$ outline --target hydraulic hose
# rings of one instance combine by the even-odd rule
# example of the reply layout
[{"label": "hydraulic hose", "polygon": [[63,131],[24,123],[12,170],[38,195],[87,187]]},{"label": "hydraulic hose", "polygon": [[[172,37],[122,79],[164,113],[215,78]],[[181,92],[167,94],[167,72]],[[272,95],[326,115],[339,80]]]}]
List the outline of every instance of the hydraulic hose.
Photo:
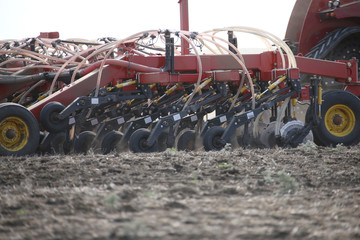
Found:
[{"label": "hydraulic hose", "polygon": [[[205,40],[211,42],[216,45],[217,45],[224,50],[230,54],[239,64],[245,73],[247,77],[250,86],[252,97],[252,107],[254,110],[255,106],[255,92],[253,83],[248,70],[244,62],[242,62],[240,58],[232,52],[223,46],[209,39],[203,38]],[[238,52],[238,50],[235,46],[230,43],[228,44],[231,44],[234,49]],[[203,33],[199,35],[203,36],[205,35],[209,36],[208,34]],[[239,54],[241,55],[240,52]]]},{"label": "hydraulic hose", "polygon": [[97,69],[101,66],[102,63],[104,63],[104,65],[110,65],[117,66],[130,69],[141,72],[160,72],[162,71],[161,68],[148,67],[148,66],[135,63],[129,61],[121,60],[110,59],[103,61],[103,60],[92,64],[89,66],[83,69],[79,72],[81,76],[83,76]]},{"label": "hydraulic hose", "polygon": [[[8,85],[17,84],[28,83],[41,80],[47,80],[52,78],[56,75],[55,74],[54,72],[46,72],[44,73],[38,73],[40,74],[21,76],[23,75],[0,75],[0,84],[10,84]],[[70,72],[62,72],[59,77],[69,77],[71,76]]]},{"label": "hydraulic hose", "polygon": [[[190,34],[186,31],[181,31],[178,33],[180,37],[181,37],[190,44],[194,51],[197,59],[198,64],[197,67],[198,77],[194,90],[195,92],[196,90],[200,84],[202,77],[202,64],[200,56],[196,48],[196,47],[190,39],[186,37],[184,33]],[[185,109],[190,103],[194,95],[195,94],[192,94],[184,105],[183,109]]]},{"label": "hydraulic hose", "polygon": [[95,92],[95,97],[97,97],[99,92],[101,77],[102,77],[102,73],[105,63],[109,56],[114,50],[114,49],[118,47],[122,44],[128,41],[133,40],[137,38],[142,37],[144,34],[155,33],[153,32],[157,33],[157,31],[156,30],[153,30],[149,31],[143,31],[136,34],[130,36],[124,39],[117,41],[115,45],[108,51],[103,60],[100,66],[99,71],[97,78],[97,80]]}]

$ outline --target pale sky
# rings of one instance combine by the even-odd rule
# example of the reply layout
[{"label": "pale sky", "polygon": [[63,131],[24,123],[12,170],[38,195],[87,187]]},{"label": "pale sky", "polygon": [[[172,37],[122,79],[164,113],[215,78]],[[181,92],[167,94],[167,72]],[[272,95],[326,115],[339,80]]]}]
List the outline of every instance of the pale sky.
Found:
[{"label": "pale sky", "polygon": [[[167,29],[180,30],[179,5],[177,0],[105,0],[99,1],[81,0],[0,0],[0,40],[9,39],[20,39],[38,36],[40,32],[53,31],[59,31],[61,39],[73,38],[96,39],[102,37],[114,37],[120,39],[144,30],[157,29]],[[244,26],[260,28],[274,34],[282,39],[284,38],[289,18],[296,0],[189,0],[189,14],[190,30],[200,32],[215,28],[234,26]],[[242,46],[247,44],[251,47],[256,47],[251,40],[244,38],[241,42]]]}]

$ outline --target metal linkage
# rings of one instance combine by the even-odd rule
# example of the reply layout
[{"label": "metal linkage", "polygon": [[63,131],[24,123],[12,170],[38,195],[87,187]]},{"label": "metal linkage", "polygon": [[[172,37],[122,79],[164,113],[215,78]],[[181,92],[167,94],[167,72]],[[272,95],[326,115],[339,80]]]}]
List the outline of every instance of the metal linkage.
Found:
[{"label": "metal linkage", "polygon": [[[168,137],[168,142],[170,146],[174,146],[174,139],[177,132],[175,125],[186,119],[187,122],[189,116],[191,121],[191,116],[188,115],[196,113],[203,107],[212,104],[220,99],[226,95],[225,87],[225,83],[218,83],[214,85],[218,87],[216,89],[200,95],[193,99],[193,103],[179,111],[171,114],[167,116],[160,118],[156,123],[145,143],[145,145],[150,146],[154,145],[157,140],[161,134],[165,131],[167,131]],[[189,97],[187,96],[181,100],[184,101]],[[200,88],[204,88],[204,85],[201,85]],[[197,113],[201,115],[205,113],[203,113]],[[205,79],[204,83],[208,81]],[[201,90],[200,90],[195,92],[197,93]],[[202,101],[196,101],[201,100]],[[199,118],[196,119],[199,120]]]}]

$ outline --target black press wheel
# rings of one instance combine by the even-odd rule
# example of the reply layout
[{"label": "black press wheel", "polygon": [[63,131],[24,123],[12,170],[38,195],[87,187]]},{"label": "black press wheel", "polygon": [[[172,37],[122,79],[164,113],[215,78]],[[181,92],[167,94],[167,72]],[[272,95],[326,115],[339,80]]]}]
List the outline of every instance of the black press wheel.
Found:
[{"label": "black press wheel", "polygon": [[4,103],[0,105],[0,155],[13,156],[20,156],[27,155],[35,153],[40,141],[40,134],[39,127],[38,123],[32,113],[22,106],[18,104],[10,103]]},{"label": "black press wheel", "polygon": [[61,120],[57,117],[61,111],[65,109],[64,105],[58,102],[50,102],[44,106],[40,113],[40,121],[44,129],[48,131],[48,132],[52,132],[54,133],[63,131],[67,128],[68,124],[68,120],[66,119]]},{"label": "black press wheel", "polygon": [[64,149],[64,145],[66,140],[66,133],[64,132],[60,132],[56,133],[48,133],[43,139],[39,147],[40,152],[44,153],[57,154],[63,154],[65,153]]},{"label": "black press wheel", "polygon": [[219,126],[217,126],[210,128],[205,134],[203,140],[204,149],[207,151],[218,151],[224,148],[225,145],[224,144],[221,138],[225,130],[224,128]]},{"label": "black press wheel", "polygon": [[94,140],[96,136],[97,135],[93,132],[89,131],[84,131],[78,135],[74,142],[74,152],[77,153],[83,154],[87,154],[94,144]]},{"label": "black press wheel", "polygon": [[123,135],[121,132],[117,131],[109,131],[104,137],[101,144],[101,152],[104,154],[108,154],[116,149],[116,147],[121,140],[121,139]]},{"label": "black press wheel", "polygon": [[146,143],[147,140],[150,135],[150,131],[149,131],[146,129],[138,129],[132,134],[129,140],[129,147],[132,152],[137,153],[145,153],[154,152],[158,151],[158,142],[156,141],[152,146],[148,146]]},{"label": "black press wheel", "polygon": [[168,139],[169,135],[168,131],[165,131],[161,133],[158,139],[158,151],[161,152],[165,151],[169,146],[168,145]]},{"label": "black press wheel", "polygon": [[334,146],[338,144],[350,145],[354,145],[360,142],[360,99],[351,93],[341,90],[331,90],[323,93],[323,103],[321,107],[321,115],[320,126],[316,126],[313,128],[314,140],[316,144],[326,146]]},{"label": "black press wheel", "polygon": [[192,151],[196,150],[196,145],[197,133],[193,130],[187,129],[183,129],[178,135],[176,139],[176,147],[178,151]]}]

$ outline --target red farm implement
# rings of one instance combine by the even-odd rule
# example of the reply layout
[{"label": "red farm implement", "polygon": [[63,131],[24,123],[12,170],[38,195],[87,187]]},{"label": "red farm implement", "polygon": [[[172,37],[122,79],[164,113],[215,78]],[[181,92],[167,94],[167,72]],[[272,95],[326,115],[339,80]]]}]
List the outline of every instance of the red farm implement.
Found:
[{"label": "red farm implement", "polygon": [[[36,38],[1,43],[0,50],[0,155],[22,155],[38,153],[85,153],[92,149],[96,152],[106,153],[129,149],[134,152],[152,152],[174,147],[179,150],[220,150],[227,144],[244,146],[269,147],[279,146],[294,147],[309,140],[321,145],[329,146],[338,144],[353,145],[360,141],[360,93],[357,61],[360,57],[360,1],[336,1],[310,0],[297,2],[290,20],[285,42],[268,32],[253,28],[237,27],[217,29],[202,33],[188,31],[187,0],[180,0],[181,31],[151,30],[141,32],[120,40],[107,38],[92,42],[81,40],[60,40],[58,33],[43,33]],[[268,50],[258,54],[241,54],[237,47],[237,33],[245,33],[258,36],[267,43]],[[299,116],[298,109],[306,106],[304,116]]]}]

